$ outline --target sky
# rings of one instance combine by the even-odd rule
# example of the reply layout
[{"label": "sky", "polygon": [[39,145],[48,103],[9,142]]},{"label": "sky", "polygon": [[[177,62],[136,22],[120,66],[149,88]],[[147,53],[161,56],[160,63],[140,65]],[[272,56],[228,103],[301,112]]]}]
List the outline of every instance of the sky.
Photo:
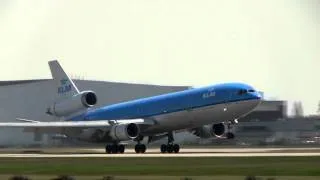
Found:
[{"label": "sky", "polygon": [[0,80],[14,80],[52,78],[46,61],[57,59],[69,74],[89,80],[96,80],[167,85],[205,86],[223,82],[242,82],[250,84],[259,90],[264,92],[267,97],[291,102],[302,101],[305,114],[312,114],[316,113],[320,95],[320,1],[316,0],[175,0],[99,0],[92,1],[76,0],[28,0],[0,0],[0,58],[2,70],[0,74]]}]

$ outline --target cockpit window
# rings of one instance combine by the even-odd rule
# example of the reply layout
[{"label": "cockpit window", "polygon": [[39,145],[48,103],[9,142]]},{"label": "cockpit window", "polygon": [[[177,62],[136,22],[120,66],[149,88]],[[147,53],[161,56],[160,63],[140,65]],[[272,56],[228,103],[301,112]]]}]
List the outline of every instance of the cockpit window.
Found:
[{"label": "cockpit window", "polygon": [[238,95],[243,95],[247,93],[247,90],[243,89],[242,89],[238,91]]},{"label": "cockpit window", "polygon": [[256,91],[252,89],[246,90],[248,89],[242,89],[238,91],[238,95],[244,95],[248,93],[248,92],[252,93]]}]

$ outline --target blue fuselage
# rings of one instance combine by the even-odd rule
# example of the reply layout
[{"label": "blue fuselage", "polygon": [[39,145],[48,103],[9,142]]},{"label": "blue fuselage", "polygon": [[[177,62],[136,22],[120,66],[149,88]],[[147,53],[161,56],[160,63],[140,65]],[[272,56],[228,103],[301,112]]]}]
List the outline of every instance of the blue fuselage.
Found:
[{"label": "blue fuselage", "polygon": [[190,89],[182,91],[156,96],[140,99],[111,105],[91,110],[79,116],[72,118],[73,121],[82,120],[109,120],[126,119],[147,118],[183,111],[196,109],[211,106],[227,103],[238,102],[252,100],[258,100],[261,98],[260,94],[248,85],[240,83],[227,83],[207,87]]}]

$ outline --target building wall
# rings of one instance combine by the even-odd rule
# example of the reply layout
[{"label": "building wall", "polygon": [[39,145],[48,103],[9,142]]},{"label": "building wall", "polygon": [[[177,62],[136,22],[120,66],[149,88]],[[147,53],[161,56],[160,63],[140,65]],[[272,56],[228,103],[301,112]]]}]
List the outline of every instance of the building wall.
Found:
[{"label": "building wall", "polygon": [[311,118],[307,117],[301,117],[299,118],[289,118],[278,120],[268,121],[246,122],[239,123],[236,127],[236,131],[237,141],[242,142],[246,142],[250,144],[260,144],[258,143],[267,144],[276,144],[280,142],[282,143],[281,145],[299,144],[303,144],[307,141],[313,141],[317,144],[320,144],[319,140],[318,140],[320,132],[319,129],[320,117],[315,117]]},{"label": "building wall", "polygon": [[193,139],[194,144],[198,143],[218,145],[222,144],[223,145],[229,144],[230,145],[320,145],[320,116],[299,117],[301,116],[293,117],[287,117],[287,101],[262,101],[262,103],[252,112],[246,116],[238,120],[238,124],[234,126],[234,131],[236,138],[233,140],[222,139],[214,137],[207,139],[198,139],[191,136],[183,136],[185,137],[184,141],[190,141]]},{"label": "building wall", "polygon": [[264,100],[259,104],[255,110],[246,116],[238,120],[242,122],[258,120],[261,121],[271,121],[279,119],[282,119],[287,117],[287,102],[285,101],[274,101]]},{"label": "building wall", "polygon": [[[3,122],[15,121],[15,118],[23,118],[44,121],[49,121],[56,120],[51,116],[50,116],[45,113],[48,106],[50,106],[55,99],[57,90],[52,80],[36,80],[34,81],[12,81],[0,82],[0,121]],[[98,99],[98,103],[96,107],[100,107],[102,106],[134,99],[167,93],[186,89],[189,87],[181,86],[161,86],[151,85],[135,84],[119,83],[99,81],[75,80],[75,83],[78,87],[80,91],[85,90],[92,90],[96,92]],[[33,139],[33,133],[26,133],[22,132],[22,129],[6,128],[2,128],[0,131],[0,145],[4,146],[11,145],[27,145],[36,143]],[[45,140],[39,143],[45,144],[49,142]]]}]

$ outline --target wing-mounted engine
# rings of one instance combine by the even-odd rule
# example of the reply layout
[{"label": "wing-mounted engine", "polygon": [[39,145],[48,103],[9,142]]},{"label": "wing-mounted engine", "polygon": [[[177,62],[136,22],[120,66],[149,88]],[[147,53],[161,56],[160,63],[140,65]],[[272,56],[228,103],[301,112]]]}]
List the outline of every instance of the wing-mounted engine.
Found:
[{"label": "wing-mounted engine", "polygon": [[197,136],[201,138],[208,138],[215,137],[222,138],[226,137],[228,139],[233,139],[234,137],[233,133],[230,132],[231,126],[230,128],[230,124],[220,123],[216,123],[218,124],[212,124],[199,127],[192,130],[192,133]]},{"label": "wing-mounted engine", "polygon": [[201,138],[211,138],[212,136],[211,129],[211,125],[203,125],[205,126],[198,127],[191,130],[192,133],[197,136]]},{"label": "wing-mounted engine", "polygon": [[81,111],[94,106],[97,102],[97,97],[94,91],[82,91],[80,93],[55,103],[48,108],[47,110],[47,114],[53,115],[56,116],[67,116],[73,113]]},{"label": "wing-mounted engine", "polygon": [[134,139],[138,137],[140,133],[140,129],[138,125],[134,123],[129,123],[131,124],[124,124],[116,125],[112,126],[111,130],[109,132],[109,136],[113,139],[111,140],[119,141],[123,141],[130,140]]},{"label": "wing-mounted engine", "polygon": [[77,137],[81,140],[93,142],[114,142],[125,141],[134,139],[138,137],[140,133],[140,129],[138,125],[134,123],[130,123],[128,124],[119,124],[111,126],[109,129],[84,129],[80,135]]},{"label": "wing-mounted engine", "polygon": [[210,133],[214,136],[218,137],[222,137],[225,133],[227,128],[224,123],[219,123],[217,124],[212,124],[211,127],[211,131]]}]

